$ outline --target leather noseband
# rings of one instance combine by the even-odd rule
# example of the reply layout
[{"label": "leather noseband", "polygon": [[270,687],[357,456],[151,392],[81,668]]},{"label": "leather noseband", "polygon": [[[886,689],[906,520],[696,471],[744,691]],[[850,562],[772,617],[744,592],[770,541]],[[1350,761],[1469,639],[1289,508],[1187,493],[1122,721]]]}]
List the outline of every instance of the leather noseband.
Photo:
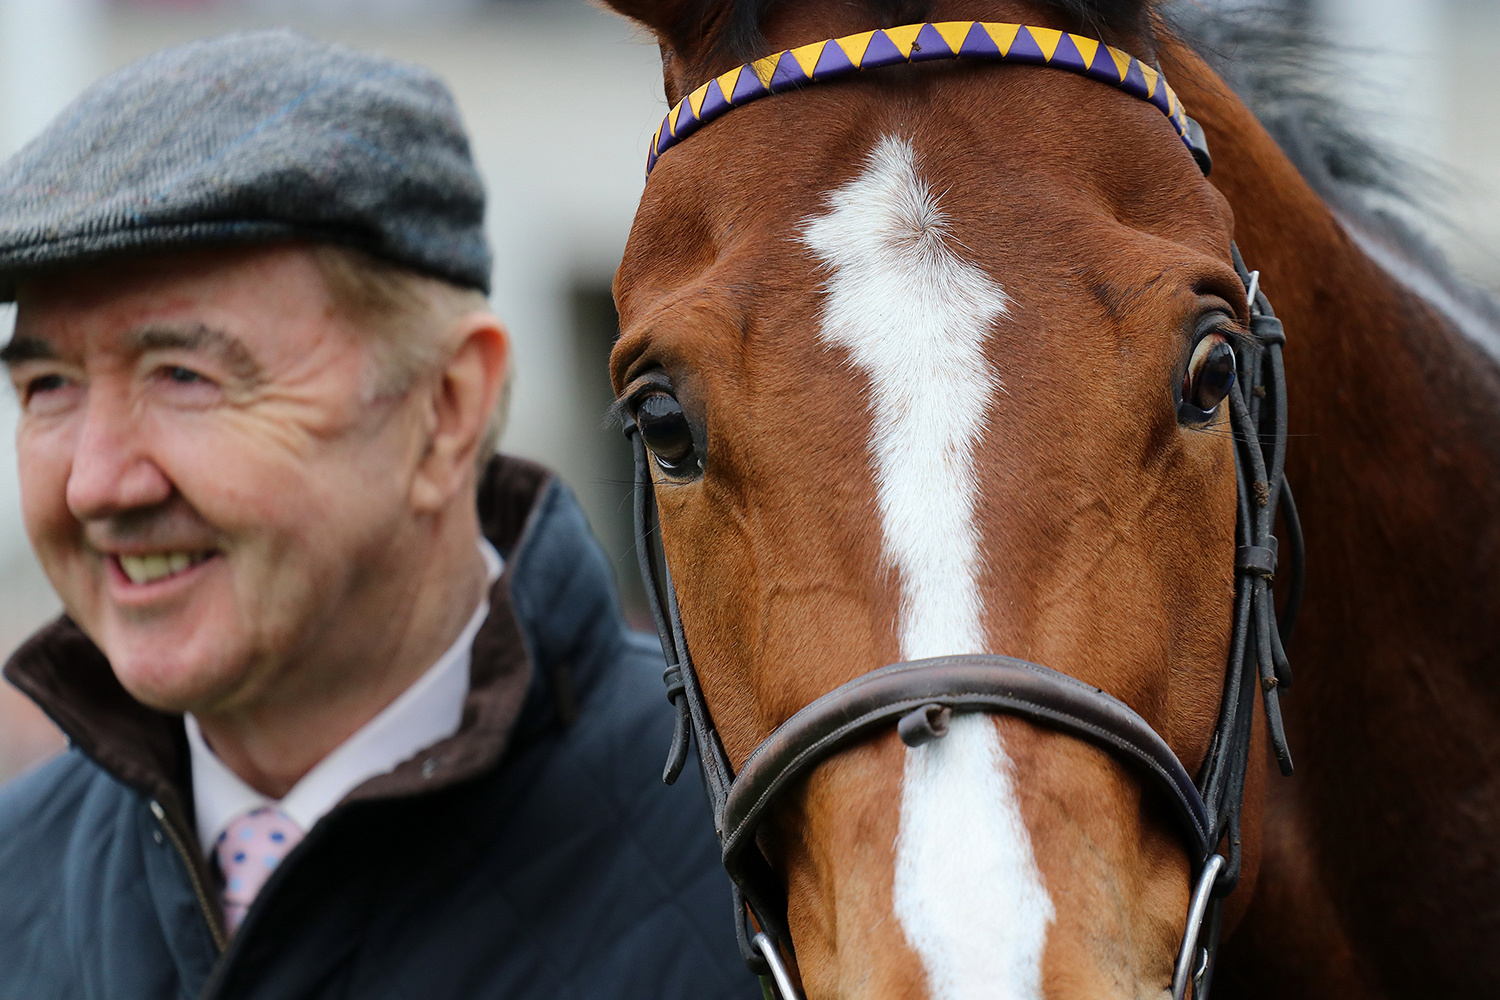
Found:
[{"label": "leather noseband", "polygon": [[729,788],[720,832],[725,866],[732,872],[743,870],[742,854],[751,847],[761,816],[780,793],[828,757],[894,723],[907,745],[920,745],[945,735],[947,713],[988,712],[1020,716],[1098,745],[1151,779],[1167,796],[1196,855],[1206,857],[1212,852],[1210,819],[1200,794],[1175,754],[1145,721],[1123,702],[1068,675],[1022,660],[998,655],[958,655],[892,664],[864,675],[824,695],[797,712],[754,750]]}]

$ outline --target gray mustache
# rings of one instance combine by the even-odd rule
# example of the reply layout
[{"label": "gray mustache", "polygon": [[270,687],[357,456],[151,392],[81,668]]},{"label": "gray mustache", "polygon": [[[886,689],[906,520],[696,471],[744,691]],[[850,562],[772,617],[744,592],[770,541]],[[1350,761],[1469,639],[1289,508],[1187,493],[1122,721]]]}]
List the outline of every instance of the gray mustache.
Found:
[{"label": "gray mustache", "polygon": [[84,534],[90,546],[100,549],[133,548],[196,550],[218,548],[219,535],[197,511],[179,497],[174,497],[165,503],[124,512],[85,523]]}]

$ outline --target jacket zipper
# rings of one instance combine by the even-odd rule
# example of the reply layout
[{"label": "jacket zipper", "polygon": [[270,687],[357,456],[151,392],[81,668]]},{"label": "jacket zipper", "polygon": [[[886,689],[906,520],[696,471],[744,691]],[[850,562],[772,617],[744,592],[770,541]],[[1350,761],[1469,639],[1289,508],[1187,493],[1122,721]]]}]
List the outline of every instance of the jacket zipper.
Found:
[{"label": "jacket zipper", "polygon": [[228,949],[228,941],[220,925],[210,896],[185,842],[168,818],[164,809],[154,798],[150,803],[150,809],[165,831],[179,854],[187,870],[194,891],[208,925],[215,944],[220,955]]}]

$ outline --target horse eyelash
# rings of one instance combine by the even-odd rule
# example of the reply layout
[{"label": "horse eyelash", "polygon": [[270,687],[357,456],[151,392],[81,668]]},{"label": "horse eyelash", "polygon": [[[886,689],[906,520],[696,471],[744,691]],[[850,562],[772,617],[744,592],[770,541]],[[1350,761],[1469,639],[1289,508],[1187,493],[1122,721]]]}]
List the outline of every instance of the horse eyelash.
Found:
[{"label": "horse eyelash", "polygon": [[601,422],[601,429],[623,429],[630,418],[630,405],[634,398],[634,394],[627,394],[614,400],[606,410]]}]

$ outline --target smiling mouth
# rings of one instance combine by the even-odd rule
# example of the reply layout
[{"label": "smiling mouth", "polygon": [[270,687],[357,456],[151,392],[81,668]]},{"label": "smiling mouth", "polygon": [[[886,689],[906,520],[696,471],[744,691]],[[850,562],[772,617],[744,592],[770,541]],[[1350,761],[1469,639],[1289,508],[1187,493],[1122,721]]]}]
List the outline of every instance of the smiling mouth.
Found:
[{"label": "smiling mouth", "polygon": [[121,570],[131,583],[141,585],[155,582],[178,574],[209,559],[216,554],[214,550],[195,552],[166,552],[141,555],[128,555],[120,554],[116,558]]}]

